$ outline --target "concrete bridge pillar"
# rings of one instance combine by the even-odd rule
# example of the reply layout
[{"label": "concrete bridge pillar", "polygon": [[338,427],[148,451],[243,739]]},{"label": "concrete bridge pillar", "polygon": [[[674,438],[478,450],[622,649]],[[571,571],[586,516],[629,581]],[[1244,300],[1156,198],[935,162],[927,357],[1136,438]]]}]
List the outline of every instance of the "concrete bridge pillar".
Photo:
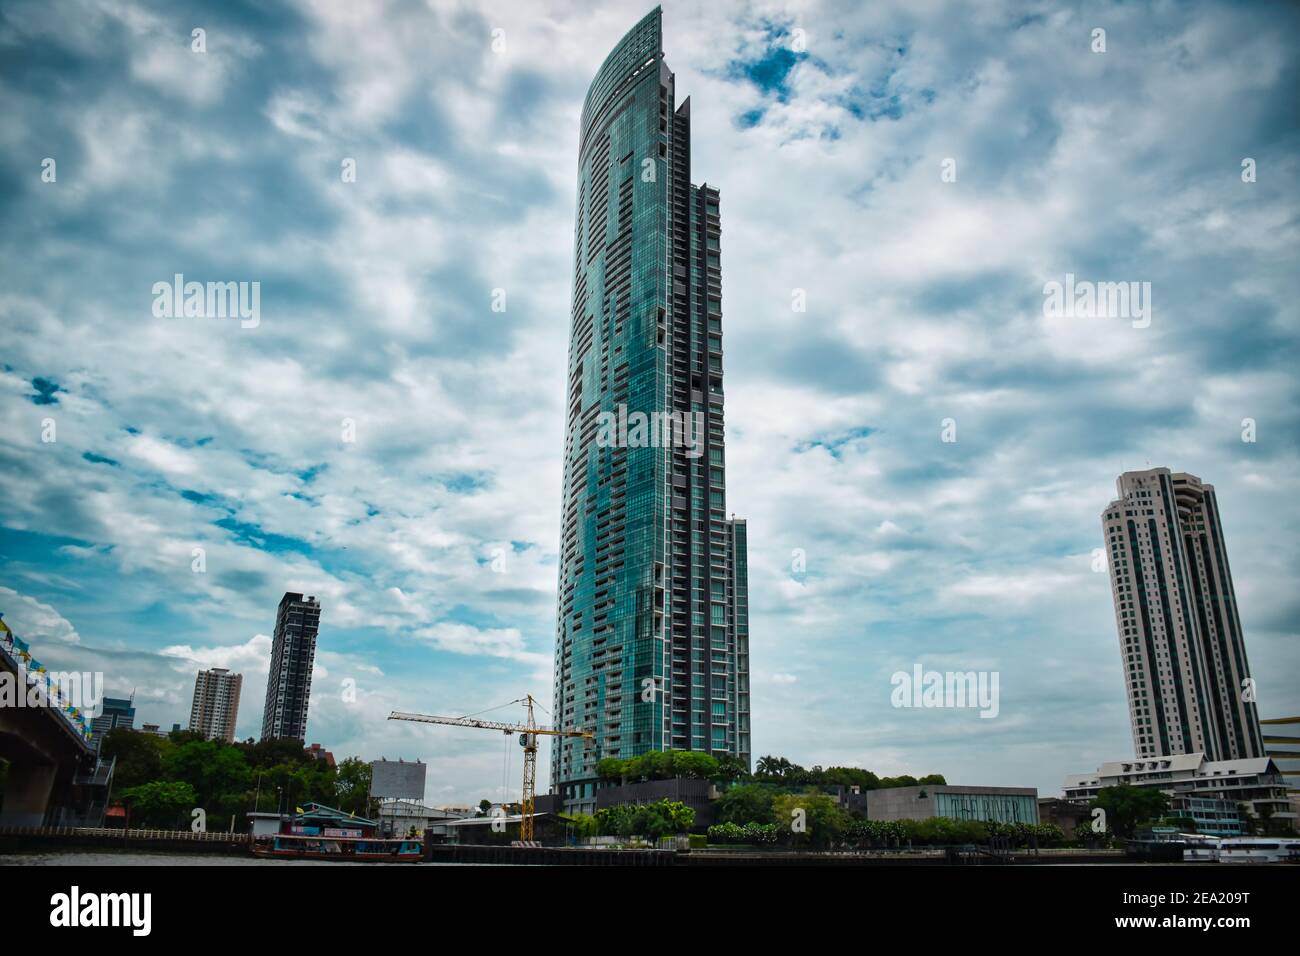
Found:
[{"label": "concrete bridge pillar", "polygon": [[2,808],[0,808],[0,826],[43,826],[58,770],[57,765],[25,762],[12,762],[9,767]]},{"label": "concrete bridge pillar", "polygon": [[[0,826],[43,826],[52,805],[68,806],[75,795],[77,774],[93,767],[93,753],[84,739],[56,710],[46,706],[32,706],[26,700],[22,706],[0,706],[0,757],[9,763],[3,805],[0,809]],[[25,692],[24,670],[0,647],[0,680],[16,681],[20,692]]]}]

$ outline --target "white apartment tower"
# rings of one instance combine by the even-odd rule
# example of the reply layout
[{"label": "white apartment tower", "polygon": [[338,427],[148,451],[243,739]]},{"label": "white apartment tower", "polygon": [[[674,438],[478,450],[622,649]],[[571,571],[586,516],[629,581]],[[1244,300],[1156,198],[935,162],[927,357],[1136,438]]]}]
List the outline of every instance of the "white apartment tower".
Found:
[{"label": "white apartment tower", "polygon": [[189,726],[191,732],[202,735],[206,739],[222,739],[230,743],[234,739],[243,675],[233,674],[223,667],[197,672]]},{"label": "white apartment tower", "polygon": [[1193,475],[1157,468],[1121,474],[1117,482],[1118,497],[1107,506],[1103,517],[1118,635],[1123,656],[1134,744],[1137,757],[1203,753],[1208,761],[1265,757],[1246,654],[1214,488]]}]

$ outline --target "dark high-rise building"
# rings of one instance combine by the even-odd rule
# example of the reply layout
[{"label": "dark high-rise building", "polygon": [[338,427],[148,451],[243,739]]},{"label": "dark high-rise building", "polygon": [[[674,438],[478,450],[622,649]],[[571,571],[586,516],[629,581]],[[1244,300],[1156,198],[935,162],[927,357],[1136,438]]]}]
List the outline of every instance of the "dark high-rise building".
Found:
[{"label": "dark high-rise building", "polygon": [[1135,749],[1138,757],[1202,753],[1211,761],[1261,757],[1265,755],[1243,636],[1214,488],[1193,475],[1158,468],[1122,474],[1117,482],[1118,498],[1110,503],[1103,515],[1117,625],[1124,660]]},{"label": "dark high-rise building", "polygon": [[676,105],[674,77],[664,61],[660,10],[656,8],[632,29],[607,57],[590,86],[581,117],[574,253],[553,711],[556,724],[593,730],[595,741],[559,740],[552,743],[551,785],[571,811],[593,808],[597,760],[673,748],[750,760],[746,527],[726,511],[719,191],[690,181],[690,99]]},{"label": "dark high-rise building", "polygon": [[312,674],[320,616],[320,606],[315,597],[286,592],[279,604],[268,677],[261,739],[286,738],[305,739]]}]

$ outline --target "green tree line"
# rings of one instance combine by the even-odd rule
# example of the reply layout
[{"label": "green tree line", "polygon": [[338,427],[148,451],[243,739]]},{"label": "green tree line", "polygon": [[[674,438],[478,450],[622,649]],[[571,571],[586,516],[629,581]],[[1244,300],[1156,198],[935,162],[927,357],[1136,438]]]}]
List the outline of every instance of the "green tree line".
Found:
[{"label": "green tree line", "polygon": [[734,785],[722,795],[715,812],[717,823],[708,830],[709,843],[764,845],[779,844],[793,848],[822,849],[861,849],[921,845],[986,844],[994,837],[1004,838],[1016,847],[1036,842],[1040,847],[1063,844],[1065,836],[1058,826],[953,820],[936,816],[925,820],[870,821],[855,811],[841,807],[833,796],[812,788],[799,792],[788,792],[768,782]]},{"label": "green tree line", "polygon": [[701,751],[650,751],[628,759],[604,758],[596,764],[596,772],[604,781],[628,783],[677,778],[711,780],[723,785],[749,783],[773,784],[788,788],[802,787],[856,786],[864,790],[923,785],[942,785],[947,782],[942,774],[932,774],[918,778],[909,775],[882,777],[862,768],[817,766],[807,769],[782,757],[766,756],[759,758],[751,775],[742,762],[732,757],[716,758]]},{"label": "green tree line", "polygon": [[208,831],[227,831],[233,818],[235,831],[247,829],[246,812],[256,809],[272,812],[316,802],[361,815],[366,814],[371,772],[369,764],[354,756],[333,767],[307,752],[300,741],[289,739],[254,743],[207,740],[183,730],[164,737],[121,728],[109,732],[103,740],[102,755],[116,758],[110,802],[127,805],[130,827],[190,828],[193,809],[203,808]]}]

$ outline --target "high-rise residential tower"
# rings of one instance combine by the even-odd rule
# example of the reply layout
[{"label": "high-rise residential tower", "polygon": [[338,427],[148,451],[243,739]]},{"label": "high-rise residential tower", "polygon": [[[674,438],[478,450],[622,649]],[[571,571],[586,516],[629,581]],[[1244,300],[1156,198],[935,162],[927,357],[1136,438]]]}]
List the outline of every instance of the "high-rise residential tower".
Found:
[{"label": "high-rise residential tower", "polygon": [[226,668],[211,668],[197,673],[188,730],[207,739],[222,739],[230,743],[234,739],[242,682],[242,675],[230,673]]},{"label": "high-rise residential tower", "polygon": [[595,741],[567,740],[552,742],[551,786],[569,809],[591,810],[600,758],[636,756],[651,750],[693,750],[750,761],[746,523],[727,517],[725,477],[719,191],[690,181],[690,99],[676,105],[674,77],[663,60],[661,14],[657,7],[631,30],[606,58],[591,85],[581,114],[554,683],[554,721],[594,731]]},{"label": "high-rise residential tower", "polygon": [[268,677],[261,739],[286,738],[305,739],[312,673],[320,615],[320,605],[314,596],[305,597],[300,593],[286,592],[279,604]]},{"label": "high-rise residential tower", "polygon": [[1259,757],[1265,754],[1252,687],[1247,683],[1250,673],[1214,488],[1193,475],[1157,468],[1121,474],[1117,482],[1118,498],[1110,503],[1103,515],[1118,633],[1124,658],[1134,745],[1139,758],[1203,752],[1210,761]]}]

